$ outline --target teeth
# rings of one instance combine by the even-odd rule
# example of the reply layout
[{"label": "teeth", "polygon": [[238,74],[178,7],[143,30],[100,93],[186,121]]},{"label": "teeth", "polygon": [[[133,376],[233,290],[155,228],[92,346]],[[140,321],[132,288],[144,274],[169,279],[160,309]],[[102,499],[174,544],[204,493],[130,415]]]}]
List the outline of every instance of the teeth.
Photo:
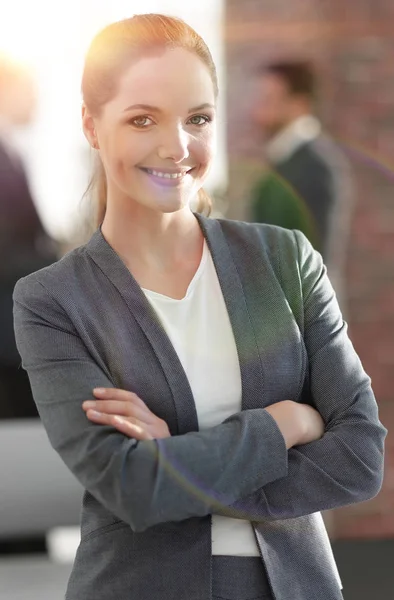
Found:
[{"label": "teeth", "polygon": [[172,179],[179,179],[185,175],[185,172],[171,173],[165,173],[149,169],[146,169],[147,172],[152,175],[163,178]]}]

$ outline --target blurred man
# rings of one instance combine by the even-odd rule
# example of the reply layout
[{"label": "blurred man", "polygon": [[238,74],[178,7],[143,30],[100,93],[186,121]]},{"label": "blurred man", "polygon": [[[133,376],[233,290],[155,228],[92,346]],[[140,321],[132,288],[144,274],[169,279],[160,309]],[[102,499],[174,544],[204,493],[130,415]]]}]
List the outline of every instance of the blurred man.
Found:
[{"label": "blurred man", "polygon": [[32,199],[24,167],[13,138],[16,128],[27,125],[32,121],[36,103],[34,84],[29,72],[6,57],[0,55],[0,253],[1,257],[0,264],[0,419],[11,418],[23,418],[37,416],[26,372],[20,368],[20,358],[16,348],[13,330],[12,295],[15,284],[18,279],[56,260],[54,247],[43,227]]},{"label": "blurred man", "polygon": [[322,131],[321,124],[315,115],[316,91],[316,81],[312,66],[304,62],[278,62],[263,67],[258,73],[256,97],[253,110],[253,120],[266,140],[266,157],[269,168],[253,189],[251,203],[251,217],[253,221],[278,225],[286,228],[301,230],[309,239],[315,248],[321,252],[335,282],[339,289],[345,251],[345,241],[348,233],[351,202],[351,179],[346,161],[337,147]]}]

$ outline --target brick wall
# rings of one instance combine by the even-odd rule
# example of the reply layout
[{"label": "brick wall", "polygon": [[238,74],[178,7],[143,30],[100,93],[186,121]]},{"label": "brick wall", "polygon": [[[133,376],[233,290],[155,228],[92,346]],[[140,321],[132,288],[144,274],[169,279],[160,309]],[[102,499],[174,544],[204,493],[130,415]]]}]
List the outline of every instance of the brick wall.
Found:
[{"label": "brick wall", "polygon": [[[346,152],[354,172],[356,184],[356,204],[352,220],[347,261],[348,317],[351,337],[367,371],[371,375],[383,423],[390,429],[394,422],[394,100],[394,39],[392,35],[394,4],[383,0],[358,0],[352,4],[339,0],[227,0],[226,30],[227,68],[227,111],[230,175],[229,198],[230,206],[228,216],[235,218],[245,218],[247,214],[247,191],[256,174],[262,168],[261,152],[249,120],[249,110],[252,90],[253,70],[263,59],[283,57],[312,58],[320,69],[322,79],[321,116],[328,129]],[[385,481],[381,494],[372,501],[348,508],[334,511],[331,515],[334,535],[342,538],[361,537],[394,537],[394,435],[388,434]]]}]

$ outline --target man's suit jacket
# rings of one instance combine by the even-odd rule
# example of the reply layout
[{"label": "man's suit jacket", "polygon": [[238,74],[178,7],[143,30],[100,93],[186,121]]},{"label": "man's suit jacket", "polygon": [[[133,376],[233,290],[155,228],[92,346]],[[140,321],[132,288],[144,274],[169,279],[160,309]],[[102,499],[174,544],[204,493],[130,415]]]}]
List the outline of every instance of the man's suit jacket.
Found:
[{"label": "man's suit jacket", "polygon": [[291,229],[297,229],[303,232],[312,244],[322,255],[325,262],[333,266],[341,259],[338,254],[345,251],[345,239],[348,234],[350,213],[352,208],[352,186],[350,172],[346,161],[339,149],[326,135],[321,136],[300,146],[283,161],[273,164],[271,170],[256,183],[252,192],[251,205],[251,219],[256,222],[271,224]]},{"label": "man's suit jacket", "polygon": [[22,164],[17,157],[11,156],[0,140],[0,253],[2,258],[0,268],[0,365],[17,367],[20,362],[20,357],[16,348],[13,327],[12,304],[12,295],[16,282],[22,277],[52,263],[56,260],[55,252],[43,227],[33,201],[24,169]]},{"label": "man's suit jacket", "polygon": [[[56,264],[20,281],[15,288],[15,330],[24,368],[28,371],[34,395],[51,443],[87,491],[84,500],[80,543],[66,596],[67,600],[130,600],[211,600],[211,515],[215,513],[251,520],[275,600],[340,600],[342,594],[326,531],[319,511],[372,498],[382,484],[384,428],[379,422],[377,407],[368,379],[350,341],[322,262],[302,234],[274,227],[197,217],[212,254],[234,332],[239,357],[242,382],[242,410],[214,428],[200,432],[191,389],[175,351],[138,284],[98,229],[88,244],[72,252]],[[168,423],[172,438],[137,442],[108,427],[89,423],[80,405],[92,395],[92,387],[114,387],[135,391],[157,415]],[[312,403],[325,419],[326,431],[322,439],[287,451],[279,428],[264,407],[286,399]]]}]

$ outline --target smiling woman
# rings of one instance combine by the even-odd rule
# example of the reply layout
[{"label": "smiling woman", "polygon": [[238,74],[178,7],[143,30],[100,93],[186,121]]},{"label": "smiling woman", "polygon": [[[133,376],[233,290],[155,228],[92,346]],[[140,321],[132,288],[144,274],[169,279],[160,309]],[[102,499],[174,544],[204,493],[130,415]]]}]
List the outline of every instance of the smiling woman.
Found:
[{"label": "smiling woman", "polygon": [[[91,187],[98,186],[98,223],[102,222],[108,205],[110,211],[113,202],[121,203],[122,193],[128,197],[127,210],[132,208],[131,194],[135,203],[143,202],[152,208],[159,204],[161,210],[171,209],[178,202],[180,206],[188,205],[198,194],[200,201],[199,209],[209,212],[211,203],[201,187],[211,166],[215,144],[215,130],[213,126],[218,88],[216,70],[210,53],[197,34],[181,20],[162,17],[153,24],[152,17],[140,15],[126,31],[122,22],[112,24],[95,37],[87,54],[82,85],[84,102],[83,119],[85,133],[93,148],[97,149],[102,162],[93,176]],[[123,44],[118,44],[117,37],[122,31],[124,35]],[[143,47],[149,50],[140,56]]]},{"label": "smiling woman", "polygon": [[382,483],[384,428],[380,423],[371,385],[354,350],[321,259],[301,233],[280,228],[208,218],[192,211],[192,200],[200,194],[215,153],[217,84],[215,66],[205,43],[184,21],[151,13],[111,24],[94,39],[87,56],[83,80],[83,130],[102,164],[102,209],[97,229],[90,241],[53,265],[19,281],[14,292],[16,339],[37,405],[51,443],[86,490],[82,519],[82,536],[66,596],[67,600],[129,600],[248,600],[341,600],[341,586],[320,511],[373,497]]}]

